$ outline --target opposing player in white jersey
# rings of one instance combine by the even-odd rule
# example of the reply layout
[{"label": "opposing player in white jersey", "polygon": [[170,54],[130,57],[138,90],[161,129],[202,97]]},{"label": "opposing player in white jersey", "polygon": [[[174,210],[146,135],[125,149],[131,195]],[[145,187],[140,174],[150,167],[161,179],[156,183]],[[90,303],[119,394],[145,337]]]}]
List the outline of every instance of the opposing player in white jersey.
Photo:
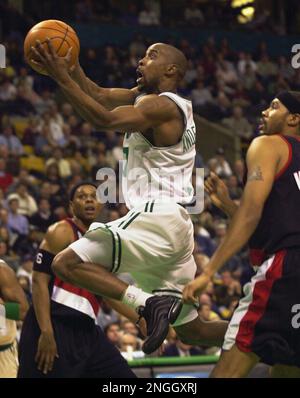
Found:
[{"label": "opposing player in white jersey", "polygon": [[[195,152],[195,127],[191,102],[176,94],[177,88],[186,71],[187,61],[182,52],[170,45],[158,43],[149,47],[144,58],[138,63],[138,87],[131,90],[100,88],[88,79],[78,64],[71,78],[68,72],[68,58],[57,57],[49,40],[47,51],[38,42],[35,52],[48,73],[60,86],[78,113],[96,127],[115,129],[125,133],[124,146],[123,194],[129,211],[125,217],[107,224],[93,223],[85,236],[57,255],[53,263],[54,272],[62,279],[101,295],[120,300],[140,311],[147,321],[148,335],[143,348],[146,353],[154,351],[163,341],[168,331],[169,323],[173,324],[180,339],[190,343],[221,344],[226,328],[226,322],[203,323],[198,317],[196,309],[191,305],[180,306],[183,287],[195,277],[196,267],[193,256],[194,243],[192,222],[184,206],[192,200],[193,188],[191,183]],[[112,274],[129,272],[139,287],[129,286]]]}]

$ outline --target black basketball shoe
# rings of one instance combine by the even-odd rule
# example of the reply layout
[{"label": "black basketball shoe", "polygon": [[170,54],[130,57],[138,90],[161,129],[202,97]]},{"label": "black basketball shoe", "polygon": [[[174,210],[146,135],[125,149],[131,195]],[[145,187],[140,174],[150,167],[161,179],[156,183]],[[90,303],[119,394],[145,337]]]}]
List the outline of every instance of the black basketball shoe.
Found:
[{"label": "black basketball shoe", "polygon": [[181,300],[172,296],[152,296],[146,300],[146,304],[145,307],[140,307],[138,311],[139,315],[145,318],[147,326],[147,337],[143,345],[142,349],[144,353],[149,354],[158,349],[165,339],[169,330],[169,325],[174,323],[179,315],[183,304]]}]

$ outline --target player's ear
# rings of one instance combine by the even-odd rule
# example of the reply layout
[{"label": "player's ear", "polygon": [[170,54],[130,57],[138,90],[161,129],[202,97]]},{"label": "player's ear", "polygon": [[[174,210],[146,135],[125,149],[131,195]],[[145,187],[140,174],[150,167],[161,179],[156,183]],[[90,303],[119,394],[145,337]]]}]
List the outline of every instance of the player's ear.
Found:
[{"label": "player's ear", "polygon": [[166,74],[168,75],[166,76],[172,76],[177,73],[177,65],[175,64],[169,64],[167,68]]},{"label": "player's ear", "polygon": [[300,129],[300,114],[298,113],[296,114],[295,115],[297,119],[297,124],[299,131]]},{"label": "player's ear", "polygon": [[290,114],[288,117],[288,125],[292,127],[298,127],[296,126],[300,127],[300,114],[296,113],[294,114]]}]

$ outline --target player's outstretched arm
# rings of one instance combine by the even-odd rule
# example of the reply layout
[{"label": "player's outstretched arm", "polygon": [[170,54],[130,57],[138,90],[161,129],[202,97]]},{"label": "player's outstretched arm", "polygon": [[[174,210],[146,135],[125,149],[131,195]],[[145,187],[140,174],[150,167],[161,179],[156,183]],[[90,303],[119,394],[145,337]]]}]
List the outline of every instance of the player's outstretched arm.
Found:
[{"label": "player's outstretched arm", "polygon": [[121,132],[127,132],[144,131],[151,127],[154,128],[173,119],[178,117],[178,109],[174,102],[164,96],[158,96],[154,94],[143,96],[135,105],[121,106],[116,108],[111,111],[106,108],[82,91],[78,85],[69,78],[57,81],[74,108],[83,119],[89,122],[96,127],[100,129],[115,129]]},{"label": "player's outstretched arm", "polygon": [[261,216],[265,202],[272,188],[276,173],[277,166],[280,159],[279,151],[274,150],[270,151],[270,145],[272,146],[274,138],[263,136],[253,140],[247,154],[247,160],[248,176],[241,202],[233,218],[225,238],[214,254],[206,268],[205,273],[188,284],[184,289],[183,298],[185,302],[192,302],[197,300],[197,296],[203,291],[212,276],[238,251],[245,245],[257,226]]},{"label": "player's outstretched arm", "polygon": [[168,121],[174,117],[178,117],[178,110],[176,105],[166,97],[154,95],[148,95],[144,97],[135,105],[121,106],[111,111],[104,107],[89,95],[85,93],[73,79],[69,76],[69,60],[71,51],[64,57],[59,57],[55,52],[52,43],[48,40],[48,51],[38,42],[36,47],[31,49],[39,61],[38,64],[44,68],[47,72],[60,86],[70,102],[83,119],[100,128],[114,128],[124,132],[131,131],[143,131],[150,127],[155,127],[160,124]]},{"label": "player's outstretched arm", "polygon": [[129,105],[133,104],[136,98],[139,94],[137,86],[131,89],[117,88],[104,88],[99,86],[94,82],[87,77],[78,61],[70,74],[72,78],[80,87],[84,92],[90,96],[95,100],[100,103],[108,109],[113,109],[119,106],[125,105]]}]

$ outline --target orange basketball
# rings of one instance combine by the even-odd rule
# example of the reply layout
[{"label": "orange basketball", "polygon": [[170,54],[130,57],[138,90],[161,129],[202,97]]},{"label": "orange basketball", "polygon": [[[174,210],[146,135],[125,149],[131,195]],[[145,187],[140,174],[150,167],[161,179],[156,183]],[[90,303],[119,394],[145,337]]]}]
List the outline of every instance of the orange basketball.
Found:
[{"label": "orange basketball", "polygon": [[32,59],[38,61],[31,49],[31,46],[36,46],[36,40],[39,40],[42,44],[48,48],[46,40],[49,37],[56,51],[59,56],[65,56],[67,53],[70,47],[72,47],[70,66],[74,65],[79,55],[80,49],[79,39],[75,31],[70,26],[63,22],[58,20],[45,20],[33,26],[26,36],[24,43],[24,54],[26,62],[36,71],[42,74],[47,75],[45,70],[37,66],[30,61]]}]

